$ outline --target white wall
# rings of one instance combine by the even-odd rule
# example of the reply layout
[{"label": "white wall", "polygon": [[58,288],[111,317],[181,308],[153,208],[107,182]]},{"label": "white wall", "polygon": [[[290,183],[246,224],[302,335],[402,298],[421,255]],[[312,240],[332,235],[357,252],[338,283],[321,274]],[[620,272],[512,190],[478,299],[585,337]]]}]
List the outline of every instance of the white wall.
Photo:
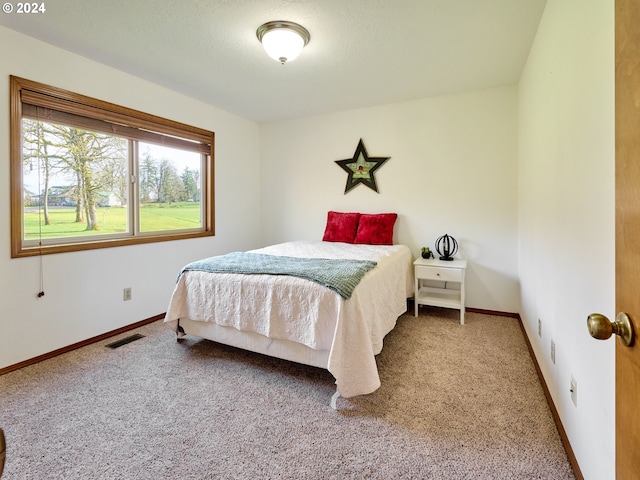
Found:
[{"label": "white wall", "polygon": [[[327,211],[397,212],[396,243],[409,244],[416,257],[422,245],[433,247],[436,239],[446,233],[457,239],[460,245],[459,256],[469,260],[467,279],[467,306],[505,312],[519,312],[519,285],[517,275],[517,94],[514,86],[299,119],[261,124],[261,141],[262,227],[265,244],[295,239],[322,239]],[[391,156],[375,173],[379,194],[362,184],[344,195],[347,175],[334,161],[352,157],[361,137],[370,156]]]},{"label": "white wall", "polygon": [[[614,341],[600,342],[592,339],[587,332],[586,319],[589,313],[599,312],[615,318],[614,193],[614,0],[549,0],[519,88],[519,252],[522,289],[522,319],[582,472],[587,479],[615,478],[614,394],[615,382]],[[572,373],[578,382],[578,407],[571,402],[569,388]],[[550,345],[552,338],[556,345],[556,364],[550,362]],[[537,335],[537,319],[542,319],[542,338]]]},{"label": "white wall", "polygon": [[[11,31],[0,26],[0,100],[0,176],[0,232],[0,313],[0,368],[8,366],[164,312],[174,285],[176,275],[183,264],[201,257],[259,246],[260,233],[257,206],[260,197],[258,148],[259,130],[256,124],[194,100]],[[215,165],[216,237],[43,256],[45,296],[39,299],[39,258],[10,259],[9,174],[9,78],[12,74],[210,130],[216,132]],[[123,287],[132,287],[133,300],[122,302]]]}]

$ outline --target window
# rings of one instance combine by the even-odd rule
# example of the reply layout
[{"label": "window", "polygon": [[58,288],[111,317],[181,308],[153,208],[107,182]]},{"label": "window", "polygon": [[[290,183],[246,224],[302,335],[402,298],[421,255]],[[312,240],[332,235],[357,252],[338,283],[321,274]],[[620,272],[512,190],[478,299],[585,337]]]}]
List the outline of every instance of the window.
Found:
[{"label": "window", "polygon": [[214,235],[213,166],[214,133],[42,84],[11,76],[11,211],[12,257],[19,257],[208,236]]}]

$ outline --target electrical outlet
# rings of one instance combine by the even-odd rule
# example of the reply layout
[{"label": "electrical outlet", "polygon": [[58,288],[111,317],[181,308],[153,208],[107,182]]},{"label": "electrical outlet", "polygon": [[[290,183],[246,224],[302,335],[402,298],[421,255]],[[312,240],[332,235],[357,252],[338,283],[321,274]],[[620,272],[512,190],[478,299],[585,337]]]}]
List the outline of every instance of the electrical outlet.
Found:
[{"label": "electrical outlet", "polygon": [[538,333],[539,337],[542,337],[542,324],[541,319],[538,319]]},{"label": "electrical outlet", "polygon": [[555,343],[552,338],[550,348],[550,354],[552,362],[554,365],[556,362],[556,356]]},{"label": "electrical outlet", "polygon": [[127,301],[132,299],[132,290],[129,286],[128,288],[124,288],[123,293],[123,301]]},{"label": "electrical outlet", "polygon": [[575,406],[577,407],[577,383],[576,379],[575,379],[572,374],[571,379],[570,389],[571,395],[571,399]]}]

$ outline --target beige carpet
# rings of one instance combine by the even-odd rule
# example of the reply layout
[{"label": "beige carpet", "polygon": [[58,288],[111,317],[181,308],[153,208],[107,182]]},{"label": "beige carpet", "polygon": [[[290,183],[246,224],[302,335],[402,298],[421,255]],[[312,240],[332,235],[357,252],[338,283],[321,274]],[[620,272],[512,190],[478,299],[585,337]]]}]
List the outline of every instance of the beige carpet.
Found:
[{"label": "beige carpet", "polygon": [[[338,411],[331,410],[328,403],[335,389],[331,375],[327,371],[253,354],[191,337],[180,342],[159,322],[0,377],[0,424],[7,436],[7,459],[2,480],[27,479],[555,479],[574,478],[516,319],[468,313],[464,327],[457,324],[458,312],[424,308],[419,319],[405,314],[385,340],[384,351],[377,357],[383,387],[369,396],[338,400]],[[113,350],[104,347],[107,343],[140,332],[146,337]]]}]

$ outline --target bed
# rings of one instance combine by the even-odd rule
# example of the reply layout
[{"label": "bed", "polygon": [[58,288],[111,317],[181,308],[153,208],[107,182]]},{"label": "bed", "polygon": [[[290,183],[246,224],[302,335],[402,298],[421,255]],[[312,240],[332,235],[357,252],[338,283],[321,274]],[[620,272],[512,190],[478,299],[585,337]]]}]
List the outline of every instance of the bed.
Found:
[{"label": "bed", "polygon": [[371,393],[381,386],[374,356],[381,352],[385,335],[393,329],[399,316],[407,310],[406,300],[413,295],[412,253],[406,245],[358,243],[335,241],[326,231],[322,241],[300,241],[288,242],[246,252],[257,257],[289,258],[304,261],[320,259],[342,264],[353,261],[374,263],[349,294],[305,278],[281,274],[213,272],[187,266],[180,272],[164,321],[179,336],[189,334],[263,354],[329,370],[336,380],[336,392],[329,403],[335,409],[338,396],[347,398]]}]

